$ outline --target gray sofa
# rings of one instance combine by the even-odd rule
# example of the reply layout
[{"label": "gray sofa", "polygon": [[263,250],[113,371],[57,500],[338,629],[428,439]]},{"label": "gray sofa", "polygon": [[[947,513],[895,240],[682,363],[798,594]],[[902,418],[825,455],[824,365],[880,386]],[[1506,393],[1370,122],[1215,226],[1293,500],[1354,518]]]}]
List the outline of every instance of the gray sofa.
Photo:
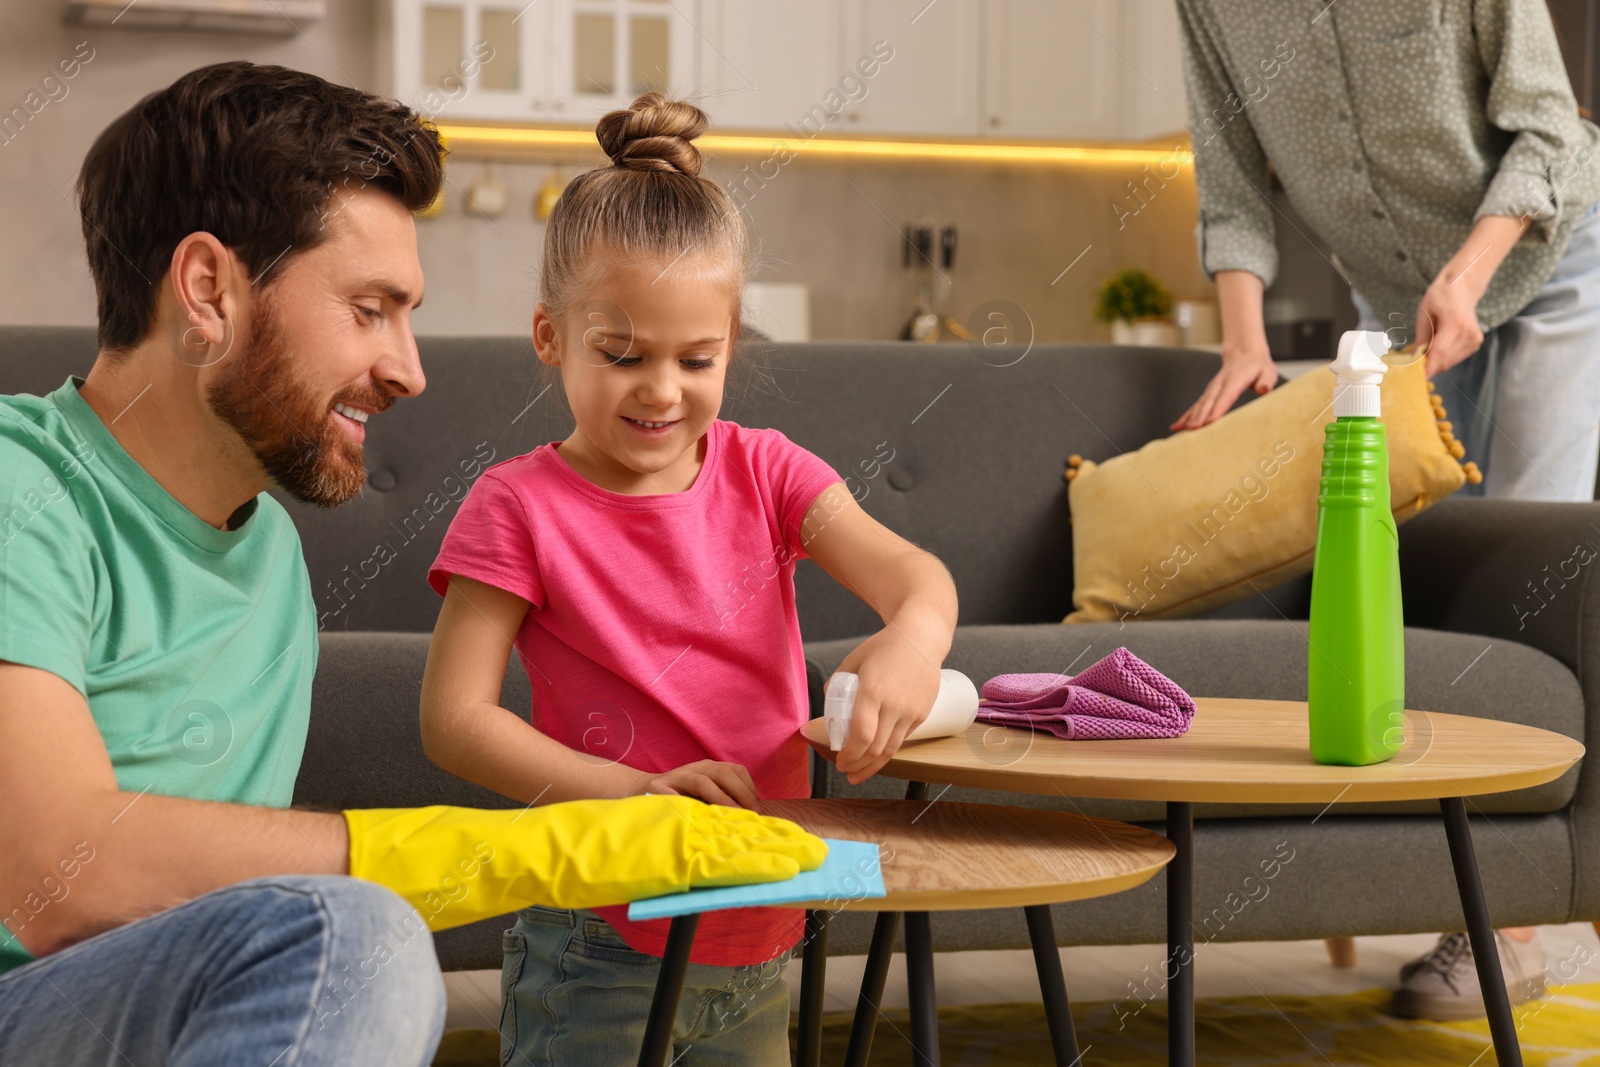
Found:
[{"label": "gray sofa", "polygon": [[[1038,346],[1013,366],[991,366],[962,345],[816,344],[750,349],[722,415],[751,426],[775,426],[834,465],[874,517],[943,558],[961,590],[961,624],[948,663],[980,681],[1002,671],[1061,671],[1126,645],[1196,695],[1304,699],[1307,580],[1191,621],[1061,626],[1072,592],[1072,546],[1062,462],[1070,452],[1102,460],[1158,436],[1201,389],[1214,364],[1189,352],[1071,345]],[[566,434],[565,405],[542,385],[526,340],[429,338],[420,342],[429,388],[371,423],[367,447],[369,490],[337,512],[288,503],[301,531],[322,624],[321,660],[297,802],[334,807],[449,803],[508,807],[507,801],[436,769],[422,754],[416,711],[426,646],[439,604],[423,576],[475,469]],[[1600,745],[1600,591],[1587,568],[1533,601],[1529,582],[1544,582],[1581,542],[1600,545],[1600,505],[1516,503],[1454,498],[1401,527],[1409,706],[1525,722]],[[1335,805],[1327,811],[1200,806],[1195,902],[1198,941],[1280,939],[1460,929],[1462,918],[1442,825],[1433,805]],[[1549,786],[1472,802],[1474,836],[1492,916],[1502,925],[1600,919],[1600,772],[1581,766]],[[814,714],[825,677],[877,620],[808,561],[796,576]],[[92,363],[93,333],[78,329],[0,328],[0,392],[46,392]],[[1162,879],[1129,893],[1055,909],[1062,944],[1164,942]],[[1027,946],[1021,911],[936,914],[933,938],[941,950]],[[1160,825],[1160,806],[950,790],[939,800],[1038,804]],[[439,935],[440,957],[447,968],[499,966],[498,920]],[[1265,897],[1236,912],[1223,904],[1262,860],[1285,854],[1294,850]],[[830,952],[865,952],[871,916],[845,913],[831,925]],[[900,796],[904,783],[877,779],[856,790],[824,771],[816,790],[827,795]],[[513,665],[502,701],[514,710],[528,706],[527,681]]]}]

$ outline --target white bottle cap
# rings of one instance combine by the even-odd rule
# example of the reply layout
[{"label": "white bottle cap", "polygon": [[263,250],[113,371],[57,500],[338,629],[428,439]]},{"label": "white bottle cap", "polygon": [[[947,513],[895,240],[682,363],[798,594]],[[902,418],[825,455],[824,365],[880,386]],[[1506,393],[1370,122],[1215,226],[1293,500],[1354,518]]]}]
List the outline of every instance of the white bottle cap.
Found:
[{"label": "white bottle cap", "polygon": [[1390,348],[1387,334],[1380,331],[1347,331],[1341,336],[1337,358],[1331,364],[1336,380],[1333,403],[1333,417],[1364,416],[1379,417],[1381,413],[1381,380],[1388,367],[1382,357]]},{"label": "white bottle cap", "polygon": [[[941,669],[941,685],[934,704],[927,718],[904,738],[908,741],[961,734],[975,721],[980,702],[978,690],[972,681],[958,670]],[[825,691],[824,708],[825,726],[831,751],[841,751],[848,739],[859,682],[855,673],[837,672],[830,679]]]},{"label": "white bottle cap", "polygon": [[824,710],[825,724],[831,751],[841,751],[848,737],[859,681],[857,674],[837,671],[830,679],[825,692]]}]

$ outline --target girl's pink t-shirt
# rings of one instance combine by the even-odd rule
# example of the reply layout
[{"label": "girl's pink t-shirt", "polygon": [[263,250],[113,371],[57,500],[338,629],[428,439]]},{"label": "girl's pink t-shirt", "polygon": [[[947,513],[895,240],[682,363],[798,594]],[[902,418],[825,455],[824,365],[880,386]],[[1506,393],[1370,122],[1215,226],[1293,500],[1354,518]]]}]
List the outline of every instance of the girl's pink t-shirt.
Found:
[{"label": "girl's pink t-shirt", "polygon": [[[474,579],[523,597],[532,605],[514,641],[532,685],[531,725],[601,766],[618,762],[655,774],[707,758],[746,765],[762,799],[808,797],[808,747],[797,733],[808,718],[807,680],[792,582],[802,521],[821,491],[843,479],[826,463],[774,431],[714,420],[708,431],[702,468],[688,491],[653,495],[622,495],[594,485],[570,468],[554,442],[487,469],[463,501],[427,578],[444,595],[451,574]],[[803,932],[803,911],[759,908],[707,913],[700,921],[691,961],[726,966],[763,963],[794,947]],[[637,951],[662,956],[670,920],[630,922],[625,905],[596,909]]]}]

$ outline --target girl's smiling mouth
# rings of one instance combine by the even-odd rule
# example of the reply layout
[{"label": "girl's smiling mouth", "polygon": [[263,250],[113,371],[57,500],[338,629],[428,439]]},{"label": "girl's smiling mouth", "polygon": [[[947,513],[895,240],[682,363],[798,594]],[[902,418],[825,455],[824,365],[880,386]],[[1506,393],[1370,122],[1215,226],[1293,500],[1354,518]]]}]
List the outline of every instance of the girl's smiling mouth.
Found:
[{"label": "girl's smiling mouth", "polygon": [[648,435],[659,436],[670,432],[681,420],[676,420],[659,422],[639,420],[625,416],[621,417],[635,429]]}]

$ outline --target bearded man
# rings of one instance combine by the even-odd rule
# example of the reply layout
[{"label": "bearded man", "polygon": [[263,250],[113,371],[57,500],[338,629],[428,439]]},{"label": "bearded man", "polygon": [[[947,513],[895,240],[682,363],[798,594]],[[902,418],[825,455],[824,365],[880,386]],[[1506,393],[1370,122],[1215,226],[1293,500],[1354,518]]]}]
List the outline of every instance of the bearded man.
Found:
[{"label": "bearded man", "polygon": [[430,1062],[444,1022],[444,988],[428,932],[537,904],[589,908],[692,887],[778,879],[820,864],[826,846],[789,822],[663,795],[488,812],[448,807],[322,812],[289,809],[306,738],[318,645],[315,607],[296,529],[268,488],[331,508],[359,493],[367,422],[426,384],[409,320],[424,290],[412,214],[439,195],[442,151],[437,132],[402,105],[286,68],[231,62],[194,71],[119,116],[90,149],[77,184],[87,256],[97,293],[99,353],[86,379],[70,377],[49,396],[0,396],[0,853],[0,1064],[419,1065]]}]

